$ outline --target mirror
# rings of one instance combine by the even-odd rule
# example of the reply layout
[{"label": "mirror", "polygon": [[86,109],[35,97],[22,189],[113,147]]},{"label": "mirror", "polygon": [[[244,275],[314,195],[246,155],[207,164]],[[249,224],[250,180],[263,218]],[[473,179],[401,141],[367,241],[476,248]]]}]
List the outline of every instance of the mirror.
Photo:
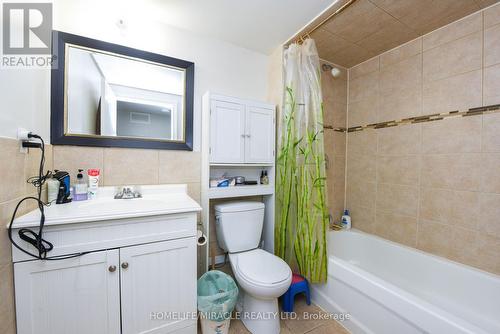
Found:
[{"label": "mirror", "polygon": [[192,120],[194,64],[181,60],[60,32],[55,32],[53,38],[57,54],[57,66],[52,72],[52,143],[56,144],[180,149],[192,149]]}]

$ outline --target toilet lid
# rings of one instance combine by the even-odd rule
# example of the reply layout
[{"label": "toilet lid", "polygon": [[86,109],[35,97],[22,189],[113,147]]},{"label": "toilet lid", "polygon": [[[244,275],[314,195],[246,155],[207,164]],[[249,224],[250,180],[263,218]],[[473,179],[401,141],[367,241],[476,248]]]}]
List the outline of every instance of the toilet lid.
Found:
[{"label": "toilet lid", "polygon": [[291,270],[287,264],[280,258],[272,254],[260,249],[259,249],[238,254],[238,259],[237,266],[241,275],[250,281],[260,284],[268,284],[270,285],[282,282],[288,279],[291,275]]}]

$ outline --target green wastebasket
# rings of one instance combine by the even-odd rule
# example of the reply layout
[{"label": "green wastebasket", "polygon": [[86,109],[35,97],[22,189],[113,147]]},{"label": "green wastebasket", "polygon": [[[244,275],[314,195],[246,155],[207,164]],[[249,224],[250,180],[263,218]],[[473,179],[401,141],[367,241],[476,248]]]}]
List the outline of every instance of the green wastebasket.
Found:
[{"label": "green wastebasket", "polygon": [[197,284],[198,304],[198,309],[200,313],[202,329],[203,334],[213,333],[222,334],[228,333],[231,315],[237,300],[238,294],[238,287],[232,277],[220,271],[214,270],[206,273],[199,279]]}]

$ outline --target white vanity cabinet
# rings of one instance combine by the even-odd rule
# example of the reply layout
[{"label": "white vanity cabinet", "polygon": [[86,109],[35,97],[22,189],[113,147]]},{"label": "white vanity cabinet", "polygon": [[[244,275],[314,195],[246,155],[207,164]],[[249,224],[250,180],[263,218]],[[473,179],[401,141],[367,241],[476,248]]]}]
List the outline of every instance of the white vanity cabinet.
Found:
[{"label": "white vanity cabinet", "polygon": [[[89,252],[79,257],[53,261],[33,260],[13,247],[17,334],[24,334],[97,334],[176,333],[195,334],[197,330],[196,313],[196,286],[197,276],[196,231],[197,213],[200,209],[199,205],[180,191],[177,195],[162,197],[144,195],[144,199],[132,200],[110,200],[64,204],[66,207],[50,207],[46,211],[47,221],[44,231],[44,238],[55,244],[50,256]],[[96,213],[100,220],[77,218],[81,210],[88,210],[87,204],[108,211]],[[36,221],[36,210],[31,217],[21,217],[14,224],[14,236],[21,245],[16,229]],[[111,213],[115,209],[120,212],[121,218]],[[73,218],[63,214],[67,207]],[[137,212],[140,207],[146,208],[143,214]],[[130,208],[130,216],[124,211],[124,207]],[[28,250],[35,252],[29,245],[24,245]]]},{"label": "white vanity cabinet", "polygon": [[210,163],[273,163],[275,151],[274,145],[275,131],[275,106],[262,103],[257,103],[234,98],[222,97],[221,96],[212,98],[210,109]]}]

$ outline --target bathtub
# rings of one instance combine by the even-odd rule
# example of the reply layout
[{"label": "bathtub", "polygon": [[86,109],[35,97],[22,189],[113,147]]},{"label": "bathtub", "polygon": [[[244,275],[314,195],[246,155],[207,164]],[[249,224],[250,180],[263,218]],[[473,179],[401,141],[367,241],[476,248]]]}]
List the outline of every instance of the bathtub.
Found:
[{"label": "bathtub", "polygon": [[326,284],[311,286],[313,301],[327,311],[333,313],[348,313],[350,318],[342,323],[353,333],[409,334],[416,333],[458,334],[465,333],[477,334],[486,333],[500,333],[500,276],[491,274],[407,247],[355,230],[329,233],[329,251],[328,280]]}]

